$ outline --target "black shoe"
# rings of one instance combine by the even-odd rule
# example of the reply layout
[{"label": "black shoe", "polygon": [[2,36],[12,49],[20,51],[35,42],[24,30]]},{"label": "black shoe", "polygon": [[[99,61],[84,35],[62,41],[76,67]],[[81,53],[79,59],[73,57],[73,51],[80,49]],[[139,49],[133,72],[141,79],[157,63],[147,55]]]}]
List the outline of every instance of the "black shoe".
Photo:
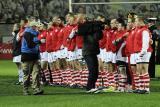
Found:
[{"label": "black shoe", "polygon": [[146,90],[141,90],[137,93],[142,94],[149,94],[150,92]]},{"label": "black shoe", "polygon": [[87,90],[86,93],[94,93],[99,89],[96,88],[92,88],[94,89]]},{"label": "black shoe", "polygon": [[33,94],[34,95],[41,95],[45,92],[42,90],[35,90]]},{"label": "black shoe", "polygon": [[134,90],[133,89],[133,93],[139,93],[141,91],[138,89]]},{"label": "black shoe", "polygon": [[16,82],[15,85],[23,85],[23,82]]},{"label": "black shoe", "polygon": [[23,94],[24,95],[26,96],[31,95],[29,92],[30,91],[24,91]]}]

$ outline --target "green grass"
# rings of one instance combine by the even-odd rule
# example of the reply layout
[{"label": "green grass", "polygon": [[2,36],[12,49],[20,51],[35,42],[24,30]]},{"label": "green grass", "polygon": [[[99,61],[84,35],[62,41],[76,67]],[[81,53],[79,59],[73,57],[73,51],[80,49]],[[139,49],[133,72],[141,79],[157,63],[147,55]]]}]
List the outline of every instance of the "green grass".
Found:
[{"label": "green grass", "polygon": [[160,77],[160,65],[156,65],[156,77]]},{"label": "green grass", "polygon": [[[50,87],[52,86],[43,87],[44,91],[45,91],[44,95],[38,96],[23,96],[22,93],[22,86],[20,86],[14,85],[17,79],[17,70],[15,64],[14,64],[10,61],[0,61],[0,107],[129,107],[160,107],[159,99],[160,97],[160,81],[157,79],[153,79],[151,82],[151,94],[146,95],[142,95],[126,93],[113,93],[93,94],[85,94],[83,90],[78,89],[74,89],[58,87]],[[160,71],[160,66],[156,68],[158,70],[157,74],[160,74],[159,69]]]}]

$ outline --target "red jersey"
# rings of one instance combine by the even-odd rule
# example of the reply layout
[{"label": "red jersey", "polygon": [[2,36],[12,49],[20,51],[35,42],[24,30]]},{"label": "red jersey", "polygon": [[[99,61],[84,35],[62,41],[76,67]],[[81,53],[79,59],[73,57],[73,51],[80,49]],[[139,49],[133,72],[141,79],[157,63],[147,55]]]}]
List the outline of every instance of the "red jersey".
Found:
[{"label": "red jersey", "polygon": [[[38,36],[38,38],[39,40],[44,39],[46,39],[47,35],[47,31],[45,30],[44,30],[40,32]],[[46,43],[41,43],[39,49],[40,47],[40,52],[45,52],[46,50]]]},{"label": "red jersey", "polygon": [[[116,41],[118,39],[122,39],[122,38],[126,32],[126,30],[120,30],[122,31],[118,31],[116,35]],[[116,47],[116,51],[118,51],[121,46],[123,42],[119,42],[121,43],[118,43]]]},{"label": "red jersey", "polygon": [[106,40],[106,36],[105,38],[106,34],[106,32],[107,31],[103,30],[103,36],[101,40],[99,40],[99,46],[102,50],[103,49],[105,48]]},{"label": "red jersey", "polygon": [[[76,41],[76,45],[78,49],[82,49],[83,43],[83,37],[80,35],[75,35]],[[78,26],[77,25],[74,29],[74,30],[78,30]]]},{"label": "red jersey", "polygon": [[129,55],[134,53],[134,47],[133,43],[134,45],[134,41],[136,30],[136,28],[133,29],[127,32],[129,32],[127,39],[126,37],[126,48],[125,52],[128,57]]},{"label": "red jersey", "polygon": [[67,46],[68,50],[69,51],[74,51],[76,47],[76,37],[72,38],[72,39],[68,41],[68,48]]},{"label": "red jersey", "polygon": [[67,47],[68,51],[74,51],[74,50],[76,46],[76,37],[73,37],[71,40],[67,41],[67,39],[72,31],[72,29],[73,29],[77,26],[73,25],[68,25],[64,32],[65,37],[64,35],[64,41],[63,42],[65,47]]},{"label": "red jersey", "polygon": [[83,45],[83,37],[81,36],[76,36],[76,45],[78,49],[82,49]]},{"label": "red jersey", "polygon": [[[76,37],[75,35],[72,39],[67,42],[68,46],[67,44],[68,51],[74,51],[76,47]],[[70,30],[71,29],[72,30],[70,31],[75,30],[77,29],[77,26],[71,26]],[[69,36],[69,35],[68,34],[68,36]],[[70,33],[71,33],[71,32],[70,32]]]},{"label": "red jersey", "polygon": [[[150,35],[150,39],[151,38],[151,34],[149,30],[145,25],[144,27],[138,28],[137,29],[136,34],[135,32],[134,46],[134,52],[136,53],[141,51],[142,50],[143,36],[143,31],[148,31]],[[149,52],[153,51],[152,50],[151,46],[149,43],[149,48],[146,50]]]},{"label": "red jersey", "polygon": [[60,28],[60,32],[59,30],[57,37],[57,41],[56,50],[60,50],[61,48],[62,45],[63,47],[63,42],[64,34],[63,29],[64,31],[64,27]]},{"label": "red jersey", "polygon": [[53,42],[52,38],[53,34],[52,29],[50,29],[47,31],[46,42],[46,48],[47,52],[53,52],[53,50],[52,46]]},{"label": "red jersey", "polygon": [[24,33],[26,27],[27,29],[27,23],[25,23],[25,25],[20,28],[19,35],[21,39]]},{"label": "red jersey", "polygon": [[111,30],[109,29],[105,29],[105,44],[106,52],[112,51],[112,36],[111,38],[112,34],[111,36]]},{"label": "red jersey", "polygon": [[67,47],[67,39],[72,30],[72,28],[75,26],[68,25],[64,27],[63,30],[63,46],[66,47]]},{"label": "red jersey", "polygon": [[122,39],[124,40],[123,41],[118,43],[116,46],[116,52],[118,52],[121,47],[122,47],[122,48],[121,52],[123,57],[126,57],[125,49],[125,45],[123,48],[122,45],[125,41],[127,39],[123,39],[123,37],[126,32],[126,30],[120,30],[122,31],[118,31],[116,35],[116,41],[118,39]]},{"label": "red jersey", "polygon": [[112,43],[116,40],[117,30],[111,30],[111,43],[110,48],[111,46],[111,50],[114,54],[116,51],[116,46]]},{"label": "red jersey", "polygon": [[52,45],[52,49],[53,51],[57,51],[57,47],[58,39],[58,34],[60,30],[60,27],[54,27],[52,31],[53,34],[52,39],[52,43],[53,41]]}]

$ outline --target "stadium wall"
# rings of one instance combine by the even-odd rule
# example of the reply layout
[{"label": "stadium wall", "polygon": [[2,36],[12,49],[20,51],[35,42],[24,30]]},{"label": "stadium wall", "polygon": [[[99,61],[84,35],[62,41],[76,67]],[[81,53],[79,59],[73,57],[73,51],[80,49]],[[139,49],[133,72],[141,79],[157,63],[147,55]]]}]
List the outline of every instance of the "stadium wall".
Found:
[{"label": "stadium wall", "polygon": [[3,59],[12,59],[12,40],[13,36],[12,38],[11,34],[13,26],[13,24],[0,24],[0,60]]}]

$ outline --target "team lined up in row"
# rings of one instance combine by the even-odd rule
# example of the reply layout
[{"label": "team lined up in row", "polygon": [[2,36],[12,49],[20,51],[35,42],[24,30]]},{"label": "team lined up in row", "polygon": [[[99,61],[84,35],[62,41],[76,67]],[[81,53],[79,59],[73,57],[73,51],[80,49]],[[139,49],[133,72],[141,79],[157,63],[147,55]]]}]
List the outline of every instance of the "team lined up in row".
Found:
[{"label": "team lined up in row", "polygon": [[[103,91],[115,91],[117,90],[123,92],[127,91],[131,89],[138,93],[150,93],[149,86],[150,81],[148,73],[148,64],[151,54],[152,50],[150,46],[152,42],[151,40],[151,36],[150,32],[147,27],[144,23],[142,18],[134,14],[129,14],[128,17],[127,27],[122,19],[112,19],[111,21],[107,21],[104,26],[103,34],[103,38],[99,41],[100,53],[98,56],[99,60],[99,77],[96,84],[98,88],[100,86],[108,87],[103,89]],[[41,67],[45,75],[46,81],[51,82],[55,84],[76,85],[81,86],[85,86],[87,82],[87,73],[86,66],[83,62],[83,52],[82,54],[83,41],[82,36],[79,36],[76,32],[78,28],[78,24],[83,22],[87,20],[83,14],[74,15],[69,13],[66,17],[66,25],[64,25],[64,21],[62,17],[54,17],[52,21],[53,22],[49,22],[47,28],[44,24],[33,21],[30,22],[29,26],[35,26],[39,32],[38,38],[41,42],[39,47],[40,51],[41,63]],[[20,39],[24,32],[25,26],[20,30],[18,38]],[[98,16],[96,20],[100,21],[105,22],[105,18],[102,16]],[[49,64],[52,72],[49,72],[47,64]],[[128,82],[129,79],[133,82]]]}]

